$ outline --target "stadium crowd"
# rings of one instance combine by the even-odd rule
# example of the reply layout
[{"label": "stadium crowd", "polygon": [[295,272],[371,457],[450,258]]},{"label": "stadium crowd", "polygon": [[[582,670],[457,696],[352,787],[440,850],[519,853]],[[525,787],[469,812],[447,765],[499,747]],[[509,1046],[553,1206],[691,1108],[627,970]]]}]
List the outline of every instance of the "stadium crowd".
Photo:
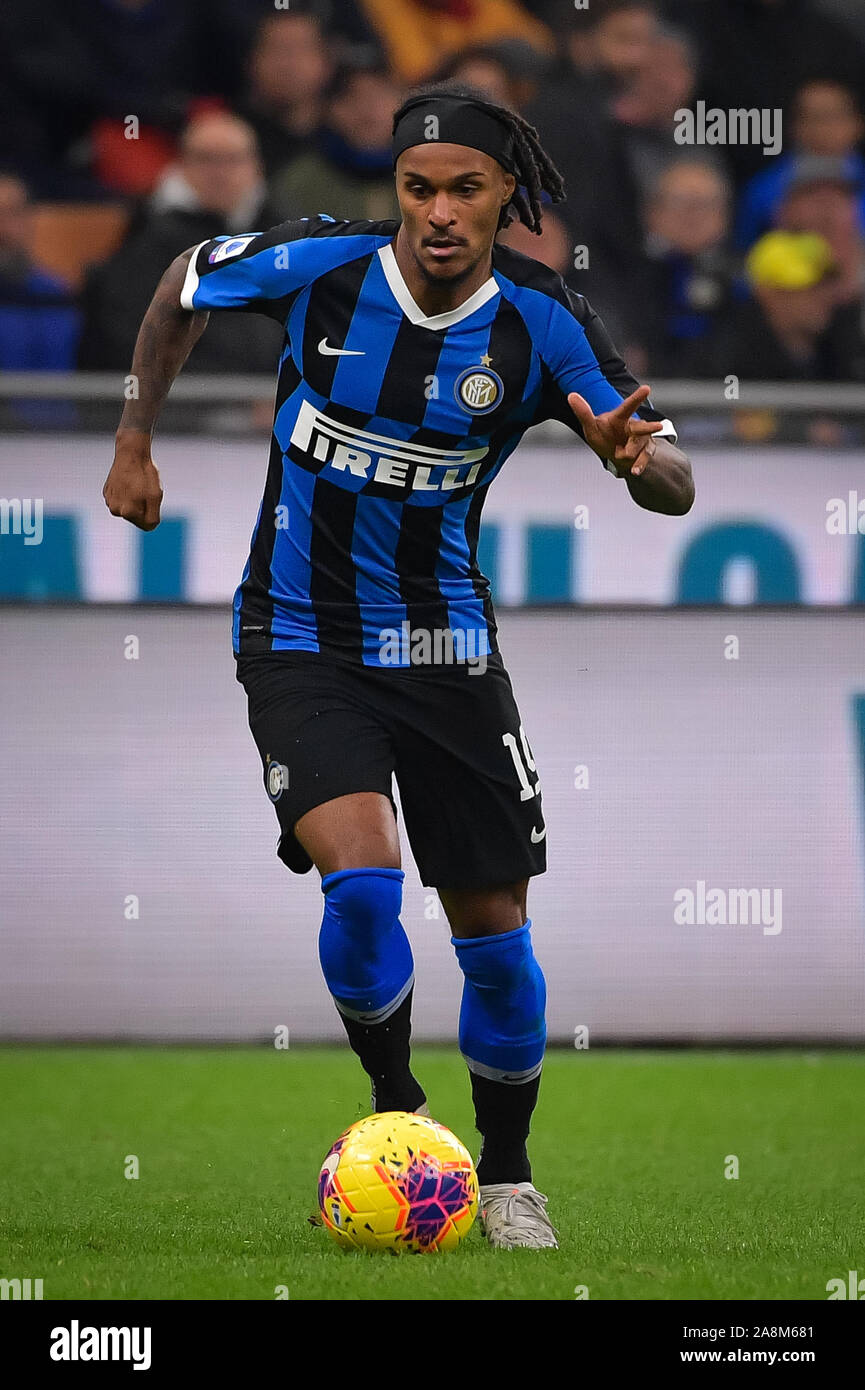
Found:
[{"label": "stadium crowd", "polygon": [[[0,12],[0,367],[9,370],[127,370],[140,321],[164,267],[184,248],[214,235],[263,229],[284,219],[324,212],[342,218],[398,217],[390,151],[391,115],[411,84],[447,78],[469,83],[529,118],[565,179],[567,201],[546,208],[541,238],[517,222],[501,235],[511,244],[553,266],[598,309],[637,375],[865,382],[865,9],[836,0],[463,0],[41,0],[4,0]],[[280,329],[267,319],[248,314],[213,323],[192,354],[188,370],[272,372]],[[774,154],[755,143],[680,143],[679,110],[782,110],[783,138]]]}]

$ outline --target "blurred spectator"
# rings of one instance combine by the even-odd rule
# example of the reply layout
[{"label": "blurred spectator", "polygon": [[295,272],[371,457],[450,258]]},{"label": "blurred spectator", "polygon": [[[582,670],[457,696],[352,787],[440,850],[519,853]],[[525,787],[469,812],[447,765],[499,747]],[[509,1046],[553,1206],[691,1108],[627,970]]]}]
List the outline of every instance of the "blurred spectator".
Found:
[{"label": "blurred spectator", "polygon": [[[588,297],[602,315],[615,341],[632,342],[639,317],[637,273],[643,249],[635,186],[620,128],[610,119],[609,98],[616,85],[613,73],[632,73],[651,50],[650,38],[641,39],[644,22],[654,27],[654,7],[634,0],[619,5],[611,1],[580,12],[565,2],[557,12],[556,29],[560,44],[560,64],[523,114],[537,127],[542,143],[565,180],[566,201],[555,210],[564,223],[571,245],[569,284]],[[622,18],[638,20],[639,34],[618,27]],[[605,34],[601,41],[595,35],[598,28]],[[601,62],[612,64],[612,69],[600,67]]]},{"label": "blurred spectator", "polygon": [[862,185],[859,213],[862,227],[865,232],[865,159],[858,151],[865,127],[852,90],[839,82],[822,80],[807,83],[796,93],[793,105],[791,127],[793,147],[790,152],[771,161],[768,167],[752,178],[743,191],[737,223],[736,240],[741,249],[746,249],[774,223],[777,211],[803,162],[812,157],[834,158],[843,161],[846,173]]},{"label": "blurred spectator", "polygon": [[[594,0],[579,10],[573,0],[289,0],[160,0],[3,0],[0,4],[0,170],[0,259],[0,366],[67,366],[75,354],[80,319],[69,287],[32,263],[28,187],[42,199],[152,195],[138,206],[122,248],[88,277],[79,361],[87,367],[127,368],[142,315],[162,272],[176,253],[213,235],[260,230],[284,218],[327,212],[336,217],[399,218],[390,152],[392,114],[410,81],[453,79],[480,89],[530,120],[566,183],[566,202],[547,209],[541,238],[514,223],[501,240],[555,268],[595,305],[638,370],[660,374],[865,379],[865,51],[865,23],[844,0]],[[685,149],[674,140],[675,112],[700,100],[724,110],[784,108],[783,154],[765,158],[761,145]],[[245,313],[240,320],[217,315],[191,358],[192,369],[271,371],[280,331],[265,318]],[[735,244],[749,259],[752,295],[748,297],[729,246],[730,175],[743,190],[736,219]]]},{"label": "blurred spectator", "polygon": [[536,97],[539,85],[550,67],[550,56],[539,52],[523,39],[507,39],[496,43],[466,49],[448,58],[433,75],[436,81],[453,81],[472,86],[487,94],[492,101],[522,112]]},{"label": "blurred spectator", "polygon": [[74,367],[80,320],[68,286],[36,265],[29,250],[32,240],[32,211],[27,188],[19,178],[10,174],[0,174],[0,369],[7,371],[69,370]]},{"label": "blurred spectator", "polygon": [[568,232],[562,220],[548,205],[543,208],[543,226],[540,236],[533,233],[517,219],[504,232],[500,233],[498,240],[511,248],[535,259],[566,277],[571,269],[573,252]]},{"label": "blurred spectator", "polygon": [[[644,62],[634,71],[611,101],[611,112],[618,123],[640,198],[646,201],[666,168],[682,157],[683,147],[675,140],[676,112],[690,104],[694,95],[697,77],[695,45],[684,30],[658,29],[651,37]],[[700,157],[705,162],[716,160],[720,169],[722,162],[712,148],[700,149]]]},{"label": "blurred spectator", "polygon": [[121,127],[130,114],[139,122],[139,139],[148,145],[151,128],[174,133],[182,124],[190,99],[197,94],[223,93],[231,96],[236,90],[253,14],[230,0],[48,0],[4,0],[0,7],[0,160],[24,176],[38,198],[56,198],[105,196],[99,172],[91,170],[90,128],[103,117]]},{"label": "blurred spectator", "polygon": [[[253,131],[245,121],[225,113],[199,117],[189,125],[182,137],[180,164],[166,177],[116,253],[88,277],[85,293],[85,327],[78,364],[87,369],[128,368],[139,326],[161,276],[173,258],[186,248],[215,236],[263,230],[280,220],[268,203]],[[190,357],[190,369],[255,372],[272,370],[280,339],[279,326],[261,316],[244,314],[240,323],[231,315],[216,315]]]},{"label": "blurred spectator", "polygon": [[466,84],[482,92],[492,101],[500,105],[515,106],[509,72],[505,64],[492,55],[492,49],[480,47],[475,49],[468,49],[447,59],[432,75],[436,82],[451,81]]},{"label": "blurred spectator", "polygon": [[865,381],[865,336],[860,305],[836,307],[836,270],[831,249],[825,239],[817,235],[772,231],[759,240],[748,255],[746,266],[754,297],[734,310],[714,346],[713,375],[723,378],[731,373],[743,380]]},{"label": "blurred spectator", "polygon": [[812,232],[823,236],[831,248],[838,275],[836,283],[837,303],[859,301],[865,293],[865,241],[860,218],[863,181],[849,176],[847,161],[813,155],[809,160],[802,159],[778,213],[778,226],[793,232]]},{"label": "blurred spectator", "polygon": [[570,31],[569,53],[571,61],[577,70],[602,74],[614,91],[623,88],[638,79],[649,63],[658,34],[658,6],[651,0],[593,0],[587,9],[576,11],[576,22]]},{"label": "blurred spectator", "polygon": [[247,90],[237,110],[253,127],[257,135],[261,157],[268,179],[308,146],[323,116],[323,94],[332,72],[332,63],[321,21],[316,14],[290,9],[273,13],[261,20],[249,55]]},{"label": "blurred spectator", "polygon": [[228,232],[248,227],[257,216],[265,200],[266,187],[262,174],[255,134],[247,122],[231,113],[215,112],[197,118],[189,124],[182,137],[180,161],[168,171],[154,191],[148,206],[151,213],[194,217],[217,214],[226,219]]},{"label": "blurred spectator", "polygon": [[470,47],[510,38],[524,39],[542,53],[553,53],[554,45],[549,30],[525,10],[518,0],[355,0],[381,45],[391,67],[404,82],[414,83],[427,79],[448,55]]},{"label": "blurred spectator", "polygon": [[[865,87],[865,54],[849,30],[825,15],[809,0],[667,0],[666,10],[696,35],[700,46],[701,72],[698,95],[711,108],[788,110],[796,91],[812,79],[829,77],[852,87],[861,103]],[[760,144],[729,145],[727,152],[737,183],[768,166]]]},{"label": "blurred spectator", "polygon": [[709,345],[736,298],[736,266],[728,248],[732,190],[723,175],[712,163],[684,158],[663,172],[646,206],[647,253],[646,292],[640,299],[639,332],[647,353],[647,369],[658,376],[689,376],[696,349]]},{"label": "blurred spectator", "polygon": [[301,154],[274,177],[271,183],[272,200],[281,218],[297,218],[325,211],[338,218],[379,220],[400,217],[391,154],[393,114],[403,94],[386,68],[345,66],[339,70],[327,92],[324,122],[307,152]]}]

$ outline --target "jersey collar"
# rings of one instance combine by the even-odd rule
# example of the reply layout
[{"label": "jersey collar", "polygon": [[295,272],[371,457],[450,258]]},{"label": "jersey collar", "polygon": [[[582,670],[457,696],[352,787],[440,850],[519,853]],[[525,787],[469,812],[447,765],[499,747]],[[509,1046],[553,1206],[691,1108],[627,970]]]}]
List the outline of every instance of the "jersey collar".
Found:
[{"label": "jersey collar", "polygon": [[425,315],[410,293],[397,263],[392,244],[388,243],[379,249],[378,253],[388,285],[401,310],[412,324],[435,330],[448,328],[473,314],[499,292],[498,284],[492,274],[486,282],[465,301],[455,309],[431,316]]}]

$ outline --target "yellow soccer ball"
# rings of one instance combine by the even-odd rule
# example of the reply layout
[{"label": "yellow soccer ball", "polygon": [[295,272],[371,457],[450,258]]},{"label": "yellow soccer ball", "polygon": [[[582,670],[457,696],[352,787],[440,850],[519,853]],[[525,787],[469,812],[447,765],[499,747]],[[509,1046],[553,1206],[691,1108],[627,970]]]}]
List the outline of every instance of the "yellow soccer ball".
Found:
[{"label": "yellow soccer ball", "polygon": [[371,1115],[348,1128],[328,1152],[319,1175],[318,1193],[320,1213],[327,1229],[341,1248],[376,1251],[425,1253],[454,1250],[473,1225],[478,1206],[478,1183],[470,1153],[450,1130],[430,1118],[407,1112],[391,1111]]}]

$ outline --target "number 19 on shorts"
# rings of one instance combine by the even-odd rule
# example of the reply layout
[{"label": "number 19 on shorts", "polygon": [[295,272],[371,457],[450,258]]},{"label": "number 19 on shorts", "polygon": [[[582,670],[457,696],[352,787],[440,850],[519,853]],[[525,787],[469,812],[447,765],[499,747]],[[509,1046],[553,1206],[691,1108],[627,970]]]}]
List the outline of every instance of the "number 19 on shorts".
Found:
[{"label": "number 19 on shorts", "polygon": [[502,735],[502,742],[510,753],[519,782],[521,802],[540,795],[540,780],[537,776],[533,785],[529,778],[529,773],[536,773],[536,766],[522,723],[519,728],[519,745],[516,737],[511,731]]}]

